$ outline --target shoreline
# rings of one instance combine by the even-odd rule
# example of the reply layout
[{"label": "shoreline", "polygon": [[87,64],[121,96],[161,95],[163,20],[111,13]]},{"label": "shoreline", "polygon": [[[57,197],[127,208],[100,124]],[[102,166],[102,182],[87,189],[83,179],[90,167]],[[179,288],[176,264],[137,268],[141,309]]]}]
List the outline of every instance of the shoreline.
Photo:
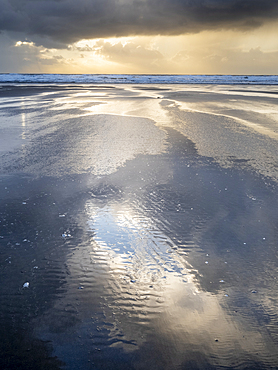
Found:
[{"label": "shoreline", "polygon": [[165,75],[127,74],[129,75],[121,74],[45,74],[2,73],[4,74],[0,74],[0,83],[72,83],[82,83],[89,84],[93,83],[102,84],[116,84],[114,83],[123,84],[135,83],[142,84],[194,84],[236,85],[237,84],[245,86],[252,85],[278,85],[278,75]]}]

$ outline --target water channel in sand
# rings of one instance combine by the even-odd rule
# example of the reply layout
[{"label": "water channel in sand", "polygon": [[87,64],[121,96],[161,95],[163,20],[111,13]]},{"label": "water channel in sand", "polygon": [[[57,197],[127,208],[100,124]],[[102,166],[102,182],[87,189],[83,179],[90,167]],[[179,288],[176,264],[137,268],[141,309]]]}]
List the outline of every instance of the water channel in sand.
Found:
[{"label": "water channel in sand", "polygon": [[277,198],[278,163],[277,138],[277,88],[266,86],[240,87],[236,86],[158,85],[99,85],[3,86],[0,92],[0,193],[1,293],[0,314],[1,326],[0,364],[2,369],[193,369],[274,369],[278,367],[277,266],[278,215]]}]

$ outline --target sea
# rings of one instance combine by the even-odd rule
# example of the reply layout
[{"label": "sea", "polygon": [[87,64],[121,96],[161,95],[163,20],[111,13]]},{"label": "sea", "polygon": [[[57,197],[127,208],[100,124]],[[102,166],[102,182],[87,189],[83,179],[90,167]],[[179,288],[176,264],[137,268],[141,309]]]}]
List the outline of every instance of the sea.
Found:
[{"label": "sea", "polygon": [[201,84],[244,85],[278,85],[278,75],[167,75],[121,74],[31,74],[5,73],[0,75],[0,83],[46,83],[51,84],[62,83],[97,84],[109,84],[113,83],[122,84],[186,84]]}]

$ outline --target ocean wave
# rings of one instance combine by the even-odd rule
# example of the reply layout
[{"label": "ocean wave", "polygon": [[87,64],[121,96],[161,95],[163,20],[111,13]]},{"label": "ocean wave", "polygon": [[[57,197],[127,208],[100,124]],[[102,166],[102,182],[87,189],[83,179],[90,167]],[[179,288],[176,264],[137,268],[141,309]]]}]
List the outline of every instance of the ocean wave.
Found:
[{"label": "ocean wave", "polygon": [[70,84],[74,83],[83,84],[135,84],[206,84],[251,85],[278,85],[278,75],[137,75],[115,74],[27,74],[9,73],[7,74],[0,74],[0,83],[29,83],[42,84],[40,83],[55,84],[59,83]]}]

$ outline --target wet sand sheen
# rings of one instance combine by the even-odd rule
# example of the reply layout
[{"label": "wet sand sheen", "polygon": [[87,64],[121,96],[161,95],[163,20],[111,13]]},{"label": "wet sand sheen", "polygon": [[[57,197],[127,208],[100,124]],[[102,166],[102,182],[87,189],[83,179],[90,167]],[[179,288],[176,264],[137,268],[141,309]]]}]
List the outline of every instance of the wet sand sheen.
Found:
[{"label": "wet sand sheen", "polygon": [[[1,142],[0,176],[1,310],[1,368],[60,369],[273,369],[278,367],[277,346],[277,202],[277,144],[275,133],[278,124],[273,113],[277,107],[274,87],[258,87],[258,94],[247,87],[242,91],[235,87],[195,86],[67,86],[58,86],[54,88],[16,87],[9,90],[9,99],[0,98],[0,129],[5,146]],[[238,120],[239,114],[250,121],[249,126]],[[255,124],[266,127],[264,131],[252,129]]]}]

